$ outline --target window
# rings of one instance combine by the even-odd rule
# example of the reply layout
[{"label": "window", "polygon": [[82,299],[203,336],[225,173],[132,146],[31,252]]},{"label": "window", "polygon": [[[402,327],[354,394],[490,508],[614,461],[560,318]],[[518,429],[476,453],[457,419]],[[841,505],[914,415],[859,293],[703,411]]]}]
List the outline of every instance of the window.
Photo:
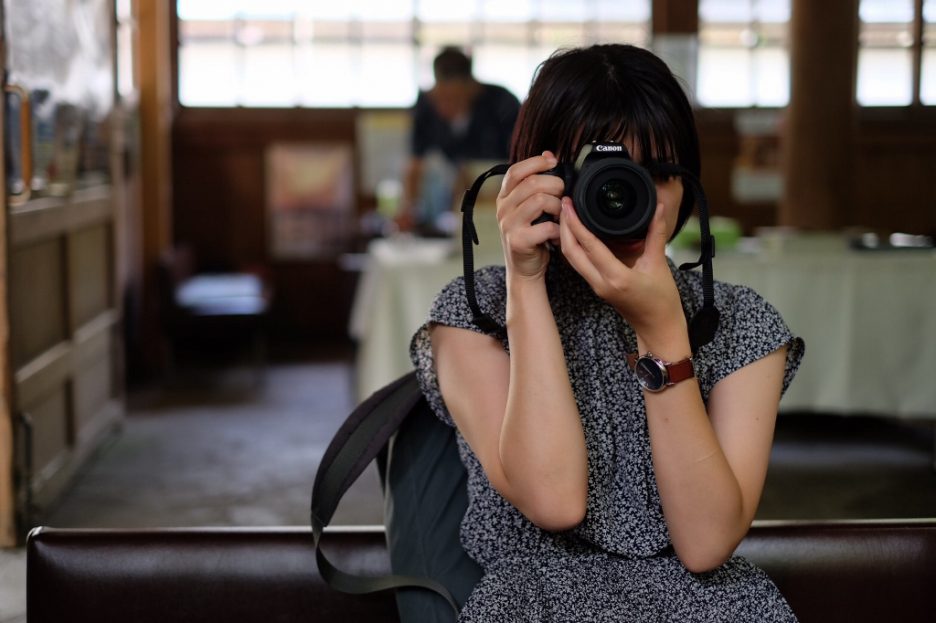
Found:
[{"label": "window", "polygon": [[[697,100],[701,105],[715,107],[784,106],[789,102],[789,79],[788,24],[790,17],[790,0],[699,0],[699,44]],[[861,106],[907,106],[914,102],[914,89],[919,88],[919,101],[925,105],[936,105],[936,0],[859,0],[860,27],[858,57],[856,99]],[[922,4],[922,16],[916,16],[916,6]],[[914,58],[919,53],[919,64]]]},{"label": "window", "polygon": [[699,0],[699,44],[697,98],[700,105],[714,107],[786,106],[789,99],[789,73],[788,26],[790,15],[790,0]]},{"label": "window", "polygon": [[431,60],[442,45],[462,45],[472,50],[475,74],[480,80],[502,84],[523,99],[536,66],[556,48],[602,41],[620,41],[646,46],[649,42],[650,0],[461,0],[346,0],[339,2],[309,2],[305,0],[178,0],[179,36],[179,100],[184,106],[217,106],[406,107],[415,100],[417,89],[432,85]]},{"label": "window", "polygon": [[117,0],[115,4],[116,39],[116,84],[117,94],[124,99],[135,97],[136,81],[134,61],[136,54],[134,43],[137,37],[137,26],[134,14],[134,0]]},{"label": "window", "polygon": [[861,0],[859,7],[860,23],[857,86],[857,101],[865,106],[904,106],[912,103],[913,67],[912,49],[913,41],[913,0]]},{"label": "window", "polygon": [[923,33],[920,90],[920,100],[925,105],[936,105],[936,0],[925,0],[923,7]]},{"label": "window", "polygon": [[[857,86],[857,101],[863,106],[908,106],[918,101],[925,105],[936,105],[936,0],[860,0],[860,25]],[[917,15],[917,6],[923,7],[921,14]]]}]

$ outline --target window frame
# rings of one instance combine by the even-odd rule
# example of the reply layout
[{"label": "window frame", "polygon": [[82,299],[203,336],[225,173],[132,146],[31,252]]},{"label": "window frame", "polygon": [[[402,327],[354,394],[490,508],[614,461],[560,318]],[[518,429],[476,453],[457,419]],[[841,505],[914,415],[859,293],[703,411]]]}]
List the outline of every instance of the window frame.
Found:
[{"label": "window frame", "polygon": [[[854,94],[859,118],[873,120],[900,120],[936,123],[936,104],[924,104],[921,99],[923,53],[926,46],[924,40],[925,25],[923,17],[924,0],[913,0],[912,45],[912,95],[910,104],[901,106],[864,106],[857,103],[857,65],[860,46],[860,18],[856,16],[859,21],[858,32],[855,42],[855,79]],[[182,110],[224,110],[262,108],[239,105],[218,107],[204,106],[184,106],[179,99],[179,80],[180,76],[179,51],[181,46],[178,8],[176,1],[165,4],[170,14],[169,25],[169,36],[174,45],[170,46],[169,86],[171,99],[176,113]],[[751,109],[778,110],[786,106],[749,106],[717,107],[700,105],[695,112],[705,117],[718,119],[723,118],[727,119],[734,111]],[[353,110],[358,109],[395,110],[399,107],[365,107],[357,106],[325,107],[297,106],[297,108],[312,110]],[[648,23],[650,27],[648,43],[652,45],[654,20],[653,15],[654,7],[659,0],[651,0],[651,13]]]},{"label": "window frame", "polygon": [[913,40],[911,44],[912,82],[910,104],[902,105],[871,106],[861,105],[857,102],[857,66],[860,47],[860,17],[856,16],[858,23],[858,35],[855,42],[855,78],[854,93],[857,118],[866,129],[873,129],[879,126],[885,128],[880,134],[886,133],[887,123],[907,123],[919,127],[925,138],[921,139],[928,141],[931,130],[936,124],[936,104],[926,104],[921,101],[922,71],[922,61],[924,46],[923,36],[925,26],[923,16],[923,8],[924,0],[913,0],[913,18],[911,29]]},{"label": "window frame", "polygon": [[[401,110],[411,106],[412,102],[396,104],[371,104],[354,101],[346,105],[321,105],[300,101],[290,104],[269,106],[246,104],[241,101],[230,105],[186,105],[181,100],[181,73],[180,52],[183,47],[181,32],[183,19],[179,16],[178,0],[170,4],[171,20],[171,67],[172,99],[177,110],[197,110],[271,109],[280,110],[295,108],[306,110]],[[525,28],[526,34],[519,48],[533,55],[546,44],[543,33],[552,25],[577,24],[583,34],[583,45],[595,41],[599,30],[595,21],[604,7],[601,3],[585,1],[583,6],[589,18],[581,22],[543,19],[541,15],[518,21],[518,27]],[[417,89],[427,88],[426,75],[431,76],[431,69],[426,66],[425,49],[437,46],[438,42],[431,40],[421,40],[421,32],[437,23],[418,19],[416,12],[419,0],[412,0],[414,8],[409,43],[414,65],[415,85]],[[502,26],[508,22],[490,22],[478,17],[465,24],[470,34],[469,40],[459,43],[469,48],[479,49],[485,44],[497,45],[500,39],[483,37],[483,32],[486,24],[495,23]],[[652,20],[654,0],[646,0],[648,12],[645,22],[617,22],[638,29],[642,23],[645,39],[633,43],[649,48],[652,42]],[[349,24],[351,33],[346,39],[348,43],[360,45],[362,41],[361,22],[351,20]],[[479,79],[499,82],[496,78],[479,75]],[[483,3],[479,0],[477,6],[479,10]],[[412,101],[415,101],[416,93],[414,89]],[[478,75],[477,65],[474,72]]]}]

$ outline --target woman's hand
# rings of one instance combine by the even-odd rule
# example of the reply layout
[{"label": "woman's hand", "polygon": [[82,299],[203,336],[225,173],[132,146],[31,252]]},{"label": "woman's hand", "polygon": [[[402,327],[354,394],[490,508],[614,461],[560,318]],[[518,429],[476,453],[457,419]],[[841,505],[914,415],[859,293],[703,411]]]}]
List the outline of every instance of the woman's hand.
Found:
[{"label": "woman's hand", "polygon": [[511,166],[505,175],[496,201],[497,215],[507,270],[513,276],[525,278],[539,278],[544,276],[549,257],[545,242],[559,240],[559,225],[551,220],[533,225],[533,221],[545,213],[558,218],[561,208],[560,201],[564,188],[563,180],[555,176],[539,174],[555,166],[558,160],[551,152],[547,151],[541,155],[524,160]]},{"label": "woman's hand", "polygon": [[645,343],[671,343],[673,329],[684,332],[686,324],[679,295],[665,256],[665,248],[668,236],[663,203],[658,204],[641,251],[638,243],[633,251],[635,255],[632,266],[627,265],[612,253],[608,246],[587,229],[577,216],[570,197],[563,197],[561,201],[560,236],[562,252],[576,271],[585,278],[597,295],[612,305],[630,324]]}]

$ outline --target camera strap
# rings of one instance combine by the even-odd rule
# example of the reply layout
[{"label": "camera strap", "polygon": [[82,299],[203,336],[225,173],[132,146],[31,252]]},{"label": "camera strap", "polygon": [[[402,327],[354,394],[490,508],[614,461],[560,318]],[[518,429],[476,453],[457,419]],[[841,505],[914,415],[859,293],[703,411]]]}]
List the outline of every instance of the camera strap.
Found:
[{"label": "camera strap", "polygon": [[[694,354],[713,339],[718,327],[720,315],[714,303],[714,281],[712,261],[715,254],[715,244],[709,225],[708,203],[700,181],[691,171],[679,165],[666,163],[654,163],[648,168],[652,174],[667,176],[679,176],[692,193],[699,211],[701,249],[699,259],[695,262],[682,263],[679,270],[691,270],[698,267],[702,267],[703,306],[690,319],[688,328],[691,349]],[[472,321],[480,330],[506,340],[506,328],[482,311],[477,301],[474,276],[473,245],[480,244],[473,221],[473,211],[477,196],[484,182],[490,177],[506,173],[509,164],[498,164],[481,174],[465,192],[461,205],[462,219],[462,235],[463,269],[466,297],[473,317]]]},{"label": "camera strap", "polygon": [[712,261],[715,255],[715,241],[710,231],[708,202],[700,181],[691,171],[677,164],[665,163],[653,163],[648,168],[652,174],[667,176],[678,176],[683,180],[684,186],[688,185],[698,207],[700,228],[700,255],[698,261],[684,263],[679,266],[680,270],[692,270],[701,266],[702,272],[703,306],[691,318],[688,326],[691,351],[695,353],[703,346],[713,339],[719,324],[720,314],[714,303],[714,281]]},{"label": "camera strap", "polygon": [[506,338],[506,328],[481,310],[477,300],[474,277],[474,268],[473,245],[478,245],[479,241],[473,221],[473,211],[477,196],[483,184],[489,177],[506,174],[509,164],[498,164],[481,174],[465,192],[461,205],[462,219],[462,235],[463,269],[465,288],[473,323],[486,333],[491,334],[502,340]]}]

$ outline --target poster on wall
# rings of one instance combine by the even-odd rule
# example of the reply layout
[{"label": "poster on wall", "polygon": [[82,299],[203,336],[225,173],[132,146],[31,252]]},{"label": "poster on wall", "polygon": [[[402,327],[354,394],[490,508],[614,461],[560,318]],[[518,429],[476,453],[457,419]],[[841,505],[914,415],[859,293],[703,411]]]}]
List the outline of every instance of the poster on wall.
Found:
[{"label": "poster on wall", "polygon": [[354,207],[353,152],[350,144],[338,143],[304,143],[285,142],[271,144],[266,151],[266,198],[271,255],[275,259],[311,259],[335,256],[345,250],[354,228]]},{"label": "poster on wall", "polygon": [[732,166],[731,179],[732,196],[738,203],[766,203],[775,204],[780,200],[783,189],[783,178],[780,165],[782,112],[755,109],[738,111],[735,116],[735,126],[738,136],[739,149]]},{"label": "poster on wall", "polygon": [[410,152],[411,111],[406,109],[395,111],[362,111],[357,115],[356,134],[360,157],[359,165],[360,177],[359,182],[361,194],[377,196],[380,183],[389,180],[397,181],[403,179],[405,166]]}]

